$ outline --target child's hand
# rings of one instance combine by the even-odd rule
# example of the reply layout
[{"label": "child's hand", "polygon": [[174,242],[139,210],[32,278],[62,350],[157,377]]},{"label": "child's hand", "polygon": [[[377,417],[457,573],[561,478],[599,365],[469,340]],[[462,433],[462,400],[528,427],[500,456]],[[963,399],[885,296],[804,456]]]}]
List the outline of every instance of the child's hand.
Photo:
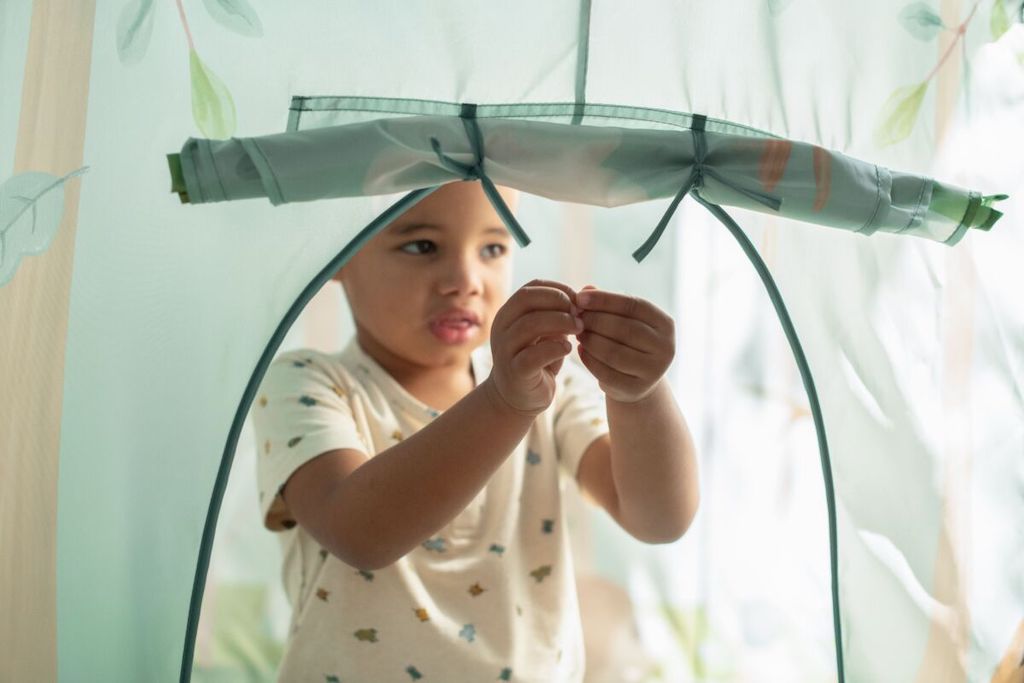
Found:
[{"label": "child's hand", "polygon": [[600,290],[588,285],[578,292],[576,302],[585,326],[585,331],[577,335],[580,359],[597,380],[608,398],[627,403],[640,401],[651,393],[672,362],[675,351],[674,320],[647,300]]},{"label": "child's hand", "polygon": [[497,312],[491,328],[491,344],[493,363],[492,376],[495,388],[508,405],[518,412],[538,414],[549,406],[555,394],[555,379],[564,359],[572,350],[567,336],[582,330],[582,322],[577,322],[574,291],[564,284],[545,280],[533,280],[515,292]]}]

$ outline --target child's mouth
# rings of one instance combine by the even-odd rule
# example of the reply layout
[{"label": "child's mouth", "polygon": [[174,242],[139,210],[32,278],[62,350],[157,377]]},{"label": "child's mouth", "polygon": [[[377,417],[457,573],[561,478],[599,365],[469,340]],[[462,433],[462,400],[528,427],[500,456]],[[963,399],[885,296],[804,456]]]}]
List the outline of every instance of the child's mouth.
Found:
[{"label": "child's mouth", "polygon": [[468,320],[458,320],[451,319],[431,322],[429,326],[432,333],[435,337],[444,343],[449,344],[459,344],[468,340],[477,333],[478,325]]}]

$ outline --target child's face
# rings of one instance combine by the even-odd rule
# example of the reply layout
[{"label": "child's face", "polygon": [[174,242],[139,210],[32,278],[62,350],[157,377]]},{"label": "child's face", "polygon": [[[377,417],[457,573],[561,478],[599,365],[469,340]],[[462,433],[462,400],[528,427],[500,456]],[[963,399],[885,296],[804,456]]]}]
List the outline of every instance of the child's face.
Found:
[{"label": "child's face", "polygon": [[[437,189],[363,246],[334,276],[343,286],[355,320],[358,338],[366,351],[388,364],[409,364],[428,367],[457,366],[463,369],[470,352],[488,340],[494,315],[507,298],[511,268],[512,239],[477,182],[455,182]],[[513,210],[519,193],[502,188],[501,193]]]}]

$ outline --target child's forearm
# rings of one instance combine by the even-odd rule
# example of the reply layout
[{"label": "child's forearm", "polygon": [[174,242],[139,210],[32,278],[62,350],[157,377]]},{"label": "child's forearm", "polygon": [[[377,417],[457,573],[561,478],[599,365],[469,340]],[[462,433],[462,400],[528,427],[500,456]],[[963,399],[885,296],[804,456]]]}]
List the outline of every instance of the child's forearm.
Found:
[{"label": "child's forearm", "polygon": [[639,539],[649,542],[669,542],[678,539],[690,525],[698,507],[699,491],[695,448],[684,418],[678,408],[666,382],[662,381],[651,395],[637,403],[623,403],[610,399],[606,401],[610,432],[612,473],[618,497],[618,507],[624,527]]},{"label": "child's forearm", "polygon": [[489,377],[466,396],[413,435],[374,456],[354,470],[335,488],[330,505],[334,529],[332,535],[343,548],[338,554],[361,569],[374,569],[389,565],[415,548],[464,510],[526,434],[536,416],[516,412],[502,399]]}]

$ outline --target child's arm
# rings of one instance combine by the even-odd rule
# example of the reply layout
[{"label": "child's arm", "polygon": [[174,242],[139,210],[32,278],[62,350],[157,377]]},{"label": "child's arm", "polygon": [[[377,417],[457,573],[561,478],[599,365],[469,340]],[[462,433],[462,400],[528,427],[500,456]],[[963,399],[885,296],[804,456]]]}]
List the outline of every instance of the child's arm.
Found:
[{"label": "child's arm", "polygon": [[699,493],[695,448],[684,418],[662,376],[674,358],[675,336],[672,318],[647,301],[586,287],[576,296],[586,330],[578,335],[581,360],[596,378],[605,394],[610,434],[594,442],[581,459],[577,476],[581,487],[606,508],[615,520],[634,537],[647,542],[672,542],[684,534],[697,512]]},{"label": "child's arm", "polygon": [[577,330],[570,296],[548,283],[533,281],[516,292],[496,314],[491,333],[493,373],[452,407],[416,433],[371,458],[355,450],[328,451],[298,469],[287,482],[283,495],[296,520],[322,545],[345,562],[363,570],[386,567],[416,547],[465,509],[527,432],[535,417],[549,406],[555,391],[554,379],[571,347],[566,337]]}]

